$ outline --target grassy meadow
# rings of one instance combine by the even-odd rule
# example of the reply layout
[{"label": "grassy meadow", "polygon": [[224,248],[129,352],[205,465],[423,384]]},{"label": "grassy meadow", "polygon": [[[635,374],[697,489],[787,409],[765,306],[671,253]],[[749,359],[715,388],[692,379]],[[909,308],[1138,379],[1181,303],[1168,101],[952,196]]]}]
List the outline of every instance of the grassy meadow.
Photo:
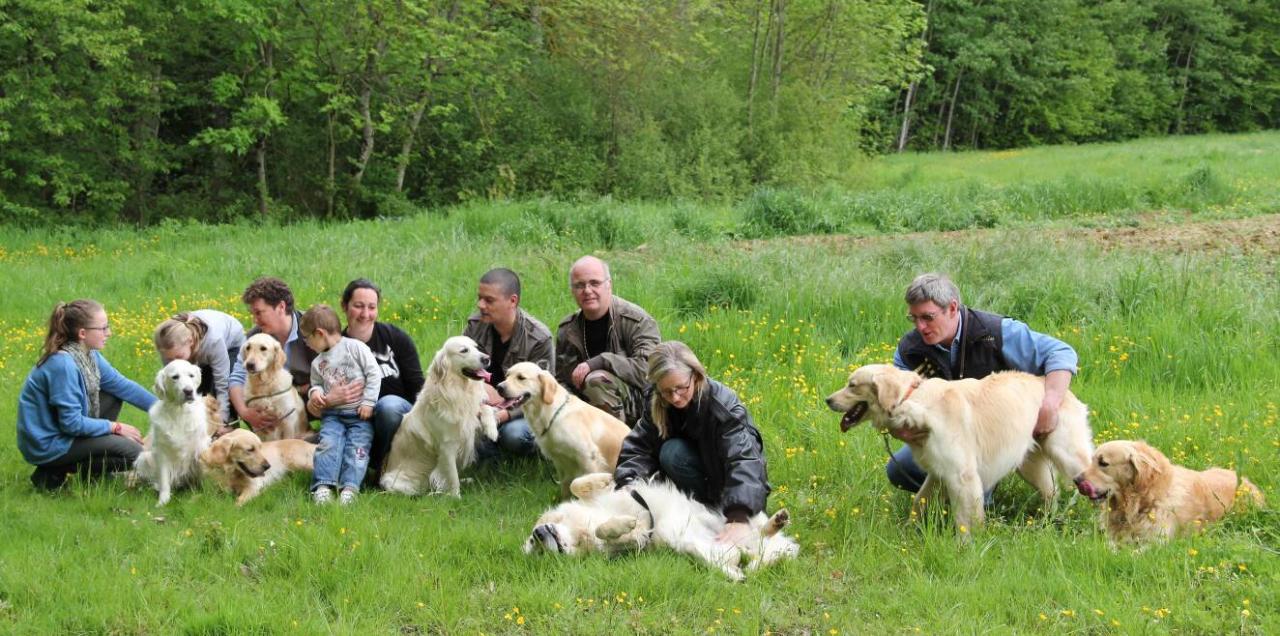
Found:
[{"label": "grassy meadow", "polygon": [[[11,433],[0,452],[0,632],[34,634],[446,633],[451,634],[750,633],[813,634],[950,633],[1280,633],[1280,518],[1271,508],[1239,514],[1199,535],[1140,550],[1108,548],[1089,501],[1066,495],[1056,515],[1039,515],[1035,493],[1014,477],[999,485],[987,528],[968,546],[958,543],[946,519],[907,522],[908,498],[884,480],[885,444],[866,426],[844,435],[822,401],[859,364],[887,361],[907,324],[901,292],[915,273],[950,271],[971,306],[1015,316],[1074,345],[1082,362],[1072,389],[1091,409],[1095,439],[1145,438],[1188,467],[1227,466],[1243,472],[1280,506],[1280,292],[1275,251],[1105,248],[1070,232],[1072,228],[1156,227],[1280,213],[1280,133],[1260,133],[1006,152],[888,157],[867,164],[861,190],[763,191],[737,205],[544,201],[477,203],[390,220],[254,226],[168,223],[147,230],[3,227],[0,247],[0,420],[13,423],[18,392],[39,351],[49,310],[56,301],[88,296],[105,303],[115,332],[103,354],[122,372],[148,387],[159,364],[149,339],[153,325],[177,310],[215,307],[250,322],[238,295],[256,275],[279,275],[293,286],[299,305],[334,303],[350,278],[368,276],[385,290],[380,318],[408,330],[427,359],[445,337],[459,333],[473,305],[476,279],[491,266],[511,266],[524,280],[522,306],[552,327],[574,308],[565,280],[572,259],[591,252],[611,262],[615,293],[646,307],[658,320],[664,337],[688,342],[714,376],[738,390],[764,435],[774,493],[769,508],[789,507],[802,555],[736,585],[684,556],[656,552],[610,559],[526,558],[519,549],[534,520],[559,493],[545,461],[511,461],[472,468],[461,500],[366,493],[353,508],[315,507],[298,475],[240,509],[211,485],[176,494],[170,506],[156,510],[153,491],[126,491],[117,479],[36,494]],[[146,429],[146,415],[126,406],[122,419]]]}]

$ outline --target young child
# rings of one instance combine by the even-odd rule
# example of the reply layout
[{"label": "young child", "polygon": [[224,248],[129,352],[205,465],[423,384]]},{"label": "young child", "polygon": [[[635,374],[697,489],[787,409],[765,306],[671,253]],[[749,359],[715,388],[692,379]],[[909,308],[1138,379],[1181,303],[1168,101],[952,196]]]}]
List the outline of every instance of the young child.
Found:
[{"label": "young child", "polygon": [[[312,490],[313,500],[319,505],[333,500],[333,488],[340,487],[339,504],[346,505],[355,501],[367,469],[373,433],[370,419],[379,394],[381,379],[379,366],[370,349],[362,342],[341,335],[341,326],[336,312],[327,305],[318,303],[302,315],[299,327],[307,345],[319,353],[311,365],[311,384],[308,394],[309,404],[323,413],[319,444],[315,454]],[[363,392],[359,402],[346,404],[330,404],[326,397],[332,388],[352,382],[363,382]]]}]

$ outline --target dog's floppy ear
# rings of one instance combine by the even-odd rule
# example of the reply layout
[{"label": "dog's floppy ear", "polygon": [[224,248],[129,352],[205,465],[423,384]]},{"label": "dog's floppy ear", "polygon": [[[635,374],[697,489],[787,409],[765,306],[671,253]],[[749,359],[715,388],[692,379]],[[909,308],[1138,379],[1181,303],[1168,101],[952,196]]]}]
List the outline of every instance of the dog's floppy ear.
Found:
[{"label": "dog's floppy ear", "polygon": [[1164,474],[1166,460],[1162,462],[1163,457],[1155,449],[1141,441],[1131,442],[1131,451],[1129,455],[1129,460],[1135,470],[1134,485],[1140,490],[1144,490],[1152,485],[1160,475]]},{"label": "dog's floppy ear", "polygon": [[286,355],[282,346],[277,342],[272,345],[270,360],[268,366],[269,371],[273,373],[277,372],[283,369],[286,361]]},{"label": "dog's floppy ear", "polygon": [[541,398],[544,404],[548,405],[552,404],[558,388],[558,384],[555,378],[550,373],[542,372],[537,375],[541,386]]},{"label": "dog's floppy ear", "polygon": [[886,413],[891,413],[901,400],[910,386],[908,382],[903,380],[909,375],[896,372],[892,368],[873,375],[872,382],[880,408]]},{"label": "dog's floppy ear", "polygon": [[162,401],[168,401],[168,396],[165,387],[166,387],[165,378],[165,368],[161,368],[156,374],[152,392]]},{"label": "dog's floppy ear", "polygon": [[227,447],[229,445],[220,438],[199,454],[199,458],[201,462],[207,465],[222,465],[226,463],[228,454]]},{"label": "dog's floppy ear", "polygon": [[446,366],[448,357],[445,348],[441,347],[435,354],[428,370],[429,380],[433,383],[438,384],[444,381],[447,371]]}]

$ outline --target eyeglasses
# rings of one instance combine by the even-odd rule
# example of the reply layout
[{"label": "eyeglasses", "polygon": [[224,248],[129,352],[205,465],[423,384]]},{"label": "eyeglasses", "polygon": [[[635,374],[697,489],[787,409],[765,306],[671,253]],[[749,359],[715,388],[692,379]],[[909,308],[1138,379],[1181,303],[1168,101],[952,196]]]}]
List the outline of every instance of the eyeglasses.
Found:
[{"label": "eyeglasses", "polygon": [[106,332],[112,331],[109,324],[98,327],[85,327],[82,329],[89,330],[100,330]]},{"label": "eyeglasses", "polygon": [[918,315],[908,313],[906,317],[909,322],[913,323],[920,322],[931,323],[935,321],[941,314],[937,312],[931,312]]},{"label": "eyeglasses", "polygon": [[581,292],[587,289],[598,290],[602,288],[610,279],[606,279],[604,280],[592,280],[575,282],[571,284],[571,289],[575,292]]},{"label": "eyeglasses", "polygon": [[692,379],[684,384],[666,389],[659,389],[659,393],[665,398],[669,400],[673,398],[678,394],[684,394],[692,387]]}]

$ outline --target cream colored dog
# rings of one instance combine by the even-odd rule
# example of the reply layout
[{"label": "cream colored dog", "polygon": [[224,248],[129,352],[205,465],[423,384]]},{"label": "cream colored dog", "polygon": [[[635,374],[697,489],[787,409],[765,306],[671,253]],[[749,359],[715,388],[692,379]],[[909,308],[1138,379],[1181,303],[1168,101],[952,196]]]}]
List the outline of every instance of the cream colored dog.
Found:
[{"label": "cream colored dog", "polygon": [[521,362],[509,368],[505,380],[496,387],[499,394],[508,401],[499,408],[521,406],[541,451],[554,465],[564,498],[570,497],[570,484],[577,477],[592,473],[614,473],[623,440],[631,431],[623,422],[578,398],[560,386],[553,375],[532,362]]},{"label": "cream colored dog", "polygon": [[630,489],[616,490],[611,472],[580,476],[571,483],[571,491],[578,499],[562,503],[544,513],[537,521],[523,547],[524,553],[547,552],[575,555],[595,552],[607,554],[641,550],[651,546],[664,546],[681,553],[691,554],[714,566],[736,581],[744,579],[743,562],[749,571],[798,554],[799,545],[780,531],[790,522],[787,510],[780,510],[770,517],[761,512],[750,520],[751,535],[736,544],[717,543],[716,537],[726,524],[723,514],[696,501],[665,480],[634,483]]},{"label": "cream colored dog", "polygon": [[923,378],[916,373],[881,364],[862,366],[853,372],[847,385],[826,398],[830,409],[845,413],[840,425],[845,432],[868,414],[875,428],[886,431],[906,427],[929,432],[922,442],[909,444],[915,459],[928,475],[912,503],[914,514],[923,515],[926,502],[933,500],[940,485],[946,487],[955,523],[962,534],[984,523],[983,494],[1015,469],[1042,497],[1046,512],[1055,509],[1058,492],[1054,469],[1072,479],[1087,467],[1092,449],[1086,406],[1068,392],[1059,410],[1057,427],[1039,443],[1032,438],[1044,392],[1044,378],[1016,371],[997,372],[982,379],[945,380]]},{"label": "cream colored dog", "polygon": [[304,402],[292,384],[292,375],[285,369],[286,355],[280,343],[269,334],[259,333],[249,338],[241,348],[246,378],[244,389],[244,403],[278,419],[276,426],[269,431],[259,431],[258,435],[265,441],[300,438],[310,432]]},{"label": "cream colored dog", "polygon": [[482,431],[489,439],[496,441],[498,434],[494,410],[485,403],[487,397],[482,381],[488,379],[489,357],[467,336],[450,337],[435,355],[428,369],[426,381],[411,410],[404,418],[393,440],[379,484],[387,491],[415,495],[425,492],[428,486],[434,491],[460,497],[460,471],[473,462],[477,431]]},{"label": "cream colored dog", "polygon": [[1118,440],[1100,444],[1093,456],[1093,463],[1075,480],[1079,491],[1094,501],[1104,502],[1099,523],[1113,543],[1171,538],[1179,534],[1203,530],[1209,522],[1217,521],[1234,507],[1250,501],[1261,506],[1265,499],[1255,485],[1230,470],[1218,468],[1196,471],[1172,464],[1164,454],[1143,442]]},{"label": "cream colored dog", "polygon": [[164,506],[170,501],[172,488],[190,485],[198,481],[201,473],[197,455],[210,445],[207,404],[197,392],[201,379],[200,367],[183,360],[173,360],[156,374],[153,391],[159,399],[149,410],[150,431],[144,443],[145,448],[133,463],[135,476],[153,484],[160,494],[156,506]]},{"label": "cream colored dog", "polygon": [[240,506],[258,495],[265,488],[284,477],[290,471],[312,471],[316,445],[297,439],[263,442],[253,433],[244,429],[235,429],[216,440],[198,456],[206,474],[236,495],[236,505]]}]

